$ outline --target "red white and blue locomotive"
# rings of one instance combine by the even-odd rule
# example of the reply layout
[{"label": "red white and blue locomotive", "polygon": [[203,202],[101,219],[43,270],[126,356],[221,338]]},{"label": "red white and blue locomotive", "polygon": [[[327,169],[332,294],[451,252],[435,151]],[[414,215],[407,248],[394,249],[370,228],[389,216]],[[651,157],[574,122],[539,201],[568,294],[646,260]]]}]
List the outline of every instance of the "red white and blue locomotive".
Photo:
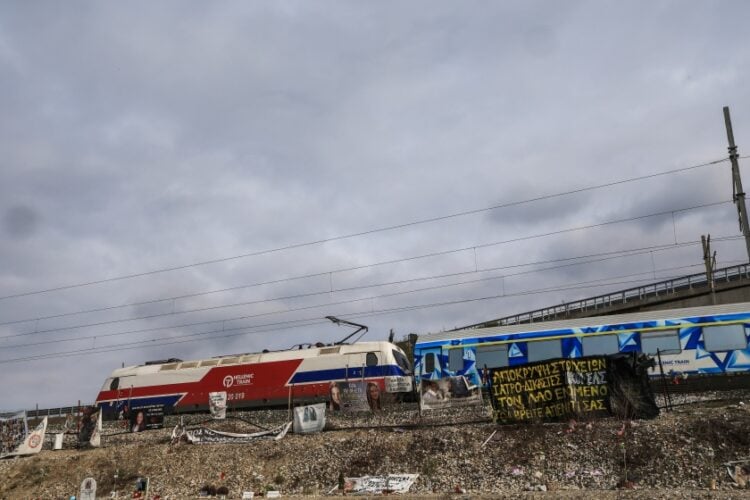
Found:
[{"label": "red white and blue locomotive", "polygon": [[207,409],[210,392],[226,391],[229,408],[242,408],[287,405],[291,397],[294,402],[309,402],[326,400],[331,381],[363,380],[377,383],[381,390],[390,393],[411,393],[413,385],[410,364],[402,350],[393,343],[381,341],[349,344],[321,345],[289,350],[233,355],[188,361],[172,359],[117,369],[107,379],[97,397],[96,404],[109,416],[119,413],[126,405],[130,408],[163,405],[166,412],[190,412]]}]

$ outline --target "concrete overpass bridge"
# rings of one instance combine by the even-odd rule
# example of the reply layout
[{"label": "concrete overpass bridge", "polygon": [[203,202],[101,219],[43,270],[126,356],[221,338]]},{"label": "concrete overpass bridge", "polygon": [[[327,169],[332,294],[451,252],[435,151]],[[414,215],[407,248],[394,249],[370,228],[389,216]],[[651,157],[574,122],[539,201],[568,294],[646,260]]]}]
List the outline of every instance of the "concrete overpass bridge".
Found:
[{"label": "concrete overpass bridge", "polygon": [[[709,282],[705,273],[700,273],[649,284],[588,298],[539,309],[463,327],[461,328],[481,328],[567,319],[642,311],[711,305],[713,301]],[[743,302],[750,302],[750,263],[714,270],[714,287],[716,304]]]}]

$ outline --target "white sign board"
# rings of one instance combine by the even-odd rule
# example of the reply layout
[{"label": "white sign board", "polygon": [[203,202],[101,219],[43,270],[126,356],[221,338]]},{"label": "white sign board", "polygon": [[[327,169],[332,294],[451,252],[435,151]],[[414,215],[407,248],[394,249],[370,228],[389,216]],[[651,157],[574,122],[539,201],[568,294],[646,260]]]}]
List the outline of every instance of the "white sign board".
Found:
[{"label": "white sign board", "polygon": [[294,408],[294,433],[306,433],[321,432],[325,426],[325,417],[326,403],[322,403],[318,404]]},{"label": "white sign board", "polygon": [[56,450],[61,450],[63,446],[64,437],[64,433],[56,433],[55,436],[54,446],[53,449]]},{"label": "white sign board", "polygon": [[227,399],[227,394],[224,390],[220,392],[209,392],[209,403],[210,411],[212,418],[217,419],[226,419]]},{"label": "white sign board", "polygon": [[93,447],[100,447],[101,445],[102,418],[102,412],[101,410],[97,412],[96,425],[91,433],[90,444]]},{"label": "white sign board", "polygon": [[199,427],[194,429],[186,429],[184,433],[188,441],[193,444],[232,444],[247,443],[262,439],[268,439],[279,440],[283,438],[291,427],[293,422],[290,422],[271,429],[248,434],[224,432],[203,427]]},{"label": "white sign board", "polygon": [[33,431],[28,434],[20,446],[16,450],[12,455],[30,455],[39,453],[42,449],[49,417],[44,417],[44,418]]},{"label": "white sign board", "polygon": [[[412,484],[416,481],[418,474],[393,474],[385,476],[368,476],[349,478],[345,478],[345,490],[346,494],[359,495],[380,495],[386,493],[404,494],[408,492]],[[338,492],[338,485],[328,493],[333,494]]]},{"label": "white sign board", "polygon": [[96,488],[97,486],[95,478],[89,477],[82,481],[80,489],[80,500],[96,500]]}]

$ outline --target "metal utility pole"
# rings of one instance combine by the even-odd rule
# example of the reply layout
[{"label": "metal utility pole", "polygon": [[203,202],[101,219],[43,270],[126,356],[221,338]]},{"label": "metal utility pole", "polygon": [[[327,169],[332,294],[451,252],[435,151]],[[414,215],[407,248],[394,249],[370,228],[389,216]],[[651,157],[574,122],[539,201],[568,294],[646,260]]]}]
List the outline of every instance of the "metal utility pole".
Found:
[{"label": "metal utility pole", "polygon": [[726,105],[723,110],[728,141],[728,146],[729,156],[731,163],[733,183],[733,199],[737,207],[741,231],[744,235],[748,254],[748,260],[750,263],[750,224],[748,221],[747,209],[745,203],[745,193],[742,186],[738,161],[738,154],[734,139],[729,108]]},{"label": "metal utility pole", "polygon": [[711,255],[710,239],[710,235],[706,236],[702,234],[701,238],[703,250],[703,257],[706,270],[706,278],[710,288],[712,304],[716,305],[716,300],[714,276],[714,272],[716,261],[716,254],[715,250]]}]

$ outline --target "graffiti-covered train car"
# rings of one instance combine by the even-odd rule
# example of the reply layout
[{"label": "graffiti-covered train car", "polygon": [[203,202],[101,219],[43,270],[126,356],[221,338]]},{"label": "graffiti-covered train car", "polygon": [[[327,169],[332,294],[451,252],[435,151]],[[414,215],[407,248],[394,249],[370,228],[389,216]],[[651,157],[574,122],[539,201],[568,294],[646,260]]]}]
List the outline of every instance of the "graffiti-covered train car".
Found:
[{"label": "graffiti-covered train car", "polygon": [[468,329],[421,335],[414,346],[414,370],[416,379],[440,379],[445,377],[463,375],[474,384],[480,384],[483,368],[494,368],[519,365],[549,359],[625,353],[644,353],[660,357],[663,371],[688,374],[720,374],[746,372],[750,371],[750,351],[748,344],[750,329],[750,303],[734,304],[643,312],[487,328]]}]

